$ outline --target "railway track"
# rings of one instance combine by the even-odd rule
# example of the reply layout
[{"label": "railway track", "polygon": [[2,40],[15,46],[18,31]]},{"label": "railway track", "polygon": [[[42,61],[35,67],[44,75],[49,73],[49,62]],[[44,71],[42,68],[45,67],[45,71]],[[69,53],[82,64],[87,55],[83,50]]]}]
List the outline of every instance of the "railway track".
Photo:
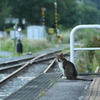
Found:
[{"label": "railway track", "polygon": [[[32,57],[25,58],[25,60],[23,59],[16,60],[3,63],[0,64],[2,67],[0,67],[0,72],[1,76],[4,76],[2,77],[0,77],[0,81],[2,78],[4,78],[5,75],[5,77],[13,72],[18,69],[22,66],[31,64],[32,63],[29,63],[33,61],[29,59],[33,59],[34,64],[35,63],[42,62],[48,60],[50,60],[54,58],[54,53],[57,53],[61,51],[60,49],[59,51],[57,51],[51,52],[39,57],[37,60],[34,56]],[[65,54],[68,55],[69,55],[69,53]],[[28,64],[26,64],[27,61]],[[34,61],[34,59],[35,59],[35,60]],[[22,61],[23,61],[23,62],[22,63]],[[16,65],[16,63],[17,63],[17,64]]]},{"label": "railway track", "polygon": [[[17,69],[13,71],[8,75],[4,78],[0,80],[0,94],[1,92],[0,97],[3,98],[4,98],[10,94],[18,89],[24,85],[29,81],[35,78],[42,73],[46,73],[50,71],[55,61],[54,53],[58,53],[61,51],[55,51],[57,52],[47,53],[43,54],[36,57],[34,57],[30,60],[22,62],[22,59],[21,62],[20,60],[21,64],[18,64],[21,66],[17,66]],[[13,70],[11,69],[16,68],[16,64],[15,66],[13,63],[17,64],[15,62],[17,61],[12,61],[14,62],[9,62],[6,64],[10,66],[10,68],[6,66],[7,67],[2,68],[0,71],[2,72],[6,70]],[[67,55],[69,55],[69,53],[64,53]],[[3,64],[4,66],[4,63]]]},{"label": "railway track", "polygon": [[[31,59],[34,59],[36,56],[31,56],[31,57],[21,58],[22,59],[12,60],[12,61],[7,61],[2,63],[0,63],[0,71],[6,70],[6,69],[12,69],[12,68],[16,68],[21,66],[24,65],[26,62],[30,61]],[[50,56],[52,58],[53,56],[52,54],[61,52],[62,50],[64,50],[64,49],[59,50],[45,54],[47,55],[47,57],[45,57],[44,58],[42,57],[42,60],[40,59],[34,61],[34,64],[35,62],[38,62],[46,59],[45,58],[47,59],[47,58],[50,59]],[[66,48],[65,48],[66,49]]]}]

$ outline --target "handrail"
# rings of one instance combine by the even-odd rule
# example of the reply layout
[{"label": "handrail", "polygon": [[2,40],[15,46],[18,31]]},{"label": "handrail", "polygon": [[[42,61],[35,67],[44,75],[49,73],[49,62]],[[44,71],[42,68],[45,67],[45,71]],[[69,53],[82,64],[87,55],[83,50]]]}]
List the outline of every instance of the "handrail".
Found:
[{"label": "handrail", "polygon": [[96,29],[94,28],[99,29],[100,29],[100,25],[79,25],[75,27],[74,27],[71,32],[70,35],[70,60],[73,64],[74,62],[74,50],[100,50],[99,46],[98,48],[74,48],[74,33],[79,29],[94,29],[92,28]]}]

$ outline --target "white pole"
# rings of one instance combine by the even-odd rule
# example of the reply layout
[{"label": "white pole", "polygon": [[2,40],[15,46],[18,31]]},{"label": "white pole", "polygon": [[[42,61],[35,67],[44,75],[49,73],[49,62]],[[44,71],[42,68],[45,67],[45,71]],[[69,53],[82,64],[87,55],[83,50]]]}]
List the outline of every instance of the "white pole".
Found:
[{"label": "white pole", "polygon": [[[99,28],[100,30],[100,25],[79,25],[75,27],[74,27],[71,32],[70,35],[70,60],[73,64],[74,62],[74,33],[77,31],[75,30],[82,29],[95,28]],[[80,49],[75,49],[78,50],[82,50],[82,48]],[[93,50],[92,48],[91,50]],[[85,48],[85,50],[86,50],[86,49]]]}]

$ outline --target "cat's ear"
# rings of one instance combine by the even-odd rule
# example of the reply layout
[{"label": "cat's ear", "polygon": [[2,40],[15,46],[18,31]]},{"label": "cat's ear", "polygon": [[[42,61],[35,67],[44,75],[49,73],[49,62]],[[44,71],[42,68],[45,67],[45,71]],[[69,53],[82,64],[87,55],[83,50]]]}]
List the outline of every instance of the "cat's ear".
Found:
[{"label": "cat's ear", "polygon": [[63,53],[62,53],[59,55],[63,56]]}]

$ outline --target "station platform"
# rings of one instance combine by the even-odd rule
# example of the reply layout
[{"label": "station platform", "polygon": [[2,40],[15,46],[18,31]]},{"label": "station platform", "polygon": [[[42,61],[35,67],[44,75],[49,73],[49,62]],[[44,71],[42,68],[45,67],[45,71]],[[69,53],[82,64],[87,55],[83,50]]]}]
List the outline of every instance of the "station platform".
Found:
[{"label": "station platform", "polygon": [[46,74],[42,74],[40,75],[36,78],[27,83],[27,84],[15,92],[11,94],[11,95],[4,99],[5,100],[36,100],[36,98],[38,98],[43,92],[44,91],[45,91],[56,82],[61,75],[60,73],[44,73]]},{"label": "station platform", "polygon": [[96,78],[98,77],[94,78],[94,79],[90,86],[89,91],[87,95],[85,100],[100,100],[100,77]]},{"label": "station platform", "polygon": [[[46,73],[42,74],[35,79],[32,80],[20,89],[12,94],[3,100],[86,100],[84,99],[89,100],[91,99],[87,99],[86,99],[89,93],[90,93],[90,89],[91,83],[92,85],[95,80],[91,81],[93,82],[89,81],[75,80],[66,80],[61,78],[61,73],[57,72],[59,73]],[[78,78],[92,79],[93,75],[92,77],[90,76],[85,75],[87,76],[85,76],[81,75],[83,76],[78,76]],[[95,100],[94,98],[93,100]]]},{"label": "station platform", "polygon": [[[90,84],[91,84],[91,81],[87,81],[77,80],[66,80],[59,78],[61,79],[58,79],[56,83],[45,93],[46,94],[41,97],[42,98],[36,99],[39,100],[85,100],[85,98],[88,92]],[[79,78],[86,78],[87,80],[87,76],[79,76]],[[88,76],[89,79],[92,77]]]}]

